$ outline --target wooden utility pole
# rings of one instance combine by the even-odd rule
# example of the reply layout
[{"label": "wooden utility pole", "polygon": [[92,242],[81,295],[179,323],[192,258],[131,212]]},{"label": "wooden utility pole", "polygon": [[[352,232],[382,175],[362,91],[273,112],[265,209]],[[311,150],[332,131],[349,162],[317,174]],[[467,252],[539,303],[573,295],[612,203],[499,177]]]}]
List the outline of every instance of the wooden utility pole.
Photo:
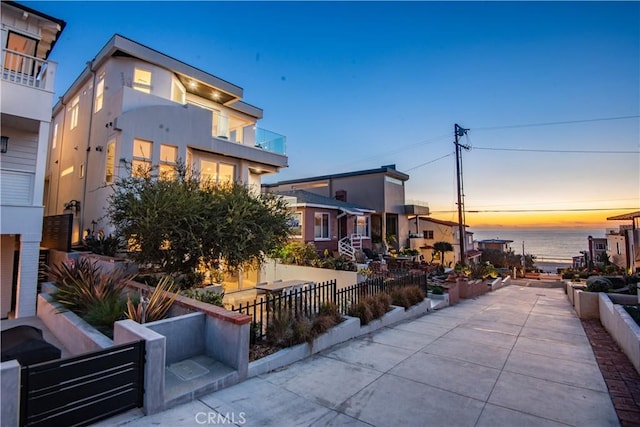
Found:
[{"label": "wooden utility pole", "polygon": [[466,135],[468,129],[463,128],[456,123],[454,126],[456,157],[457,187],[458,220],[460,252],[460,262],[463,267],[466,263],[466,250],[465,252],[466,235],[464,223],[464,218],[463,211],[464,213],[463,196],[462,158],[461,147],[469,151],[469,145],[464,145],[459,143],[459,137]]}]

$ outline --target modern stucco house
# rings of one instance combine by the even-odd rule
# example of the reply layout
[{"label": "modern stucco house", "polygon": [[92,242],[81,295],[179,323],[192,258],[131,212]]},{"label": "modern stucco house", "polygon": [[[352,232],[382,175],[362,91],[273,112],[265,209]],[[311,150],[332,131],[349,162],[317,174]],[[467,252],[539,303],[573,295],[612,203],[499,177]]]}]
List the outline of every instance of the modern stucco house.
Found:
[{"label": "modern stucco house", "polygon": [[[405,201],[405,183],[410,176],[395,169],[395,165],[384,165],[379,168],[289,180],[263,185],[263,191],[279,193],[301,190],[373,210],[369,215],[356,215],[355,221],[361,223],[358,227],[362,230],[368,230],[369,235],[362,235],[362,247],[372,247],[378,253],[384,253],[383,243],[390,249],[395,248],[408,247],[409,227],[409,219],[416,216],[429,215],[428,206],[407,205]],[[338,245],[341,240],[351,239],[348,215],[343,215],[334,223],[328,223],[326,234],[316,241],[316,246]]]},{"label": "modern stucco house", "polygon": [[620,226],[618,232],[607,233],[607,253],[610,257],[611,261],[624,268],[631,270],[631,272],[640,272],[640,211],[636,211],[606,218],[607,220],[618,221],[624,221],[628,223]]},{"label": "modern stucco house", "polygon": [[259,192],[262,175],[276,172],[287,165],[284,136],[257,127],[264,113],[261,109],[243,101],[243,88],[120,35],[114,35],[90,62],[54,107],[45,193],[45,215],[73,213],[73,242],[79,242],[87,230],[109,229],[104,207],[116,177],[133,172],[139,166],[159,165],[159,173],[170,173],[180,159],[199,171],[203,177],[219,182],[231,181],[244,183]]},{"label": "modern stucco house", "polygon": [[43,190],[45,178],[46,159],[54,91],[54,83],[57,64],[48,60],[49,55],[65,26],[65,22],[11,1],[3,1],[1,11],[2,74],[0,79],[2,148],[0,156],[1,232],[1,298],[0,317],[5,318],[9,316],[23,317],[35,315],[39,251],[42,234],[43,210]]},{"label": "modern stucco house", "polygon": [[[419,217],[412,221],[412,232],[410,236],[410,248],[418,250],[427,262],[435,262],[446,266],[450,265],[453,266],[460,261],[460,252],[459,225],[457,222],[441,220],[433,218],[423,217]],[[474,250],[473,237],[473,233],[466,230],[467,224],[464,225],[465,235],[465,262],[470,261],[476,262],[482,254],[478,251]],[[444,256],[444,260],[439,259],[440,254],[434,252],[433,245],[437,242],[447,242],[451,244],[453,248],[453,252],[445,252]]]}]

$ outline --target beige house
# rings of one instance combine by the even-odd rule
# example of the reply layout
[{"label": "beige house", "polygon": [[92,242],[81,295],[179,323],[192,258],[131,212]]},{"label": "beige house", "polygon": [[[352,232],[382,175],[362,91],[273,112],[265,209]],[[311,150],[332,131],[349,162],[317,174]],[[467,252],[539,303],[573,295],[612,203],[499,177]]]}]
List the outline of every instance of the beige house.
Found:
[{"label": "beige house", "polygon": [[3,2],[1,10],[2,71],[0,82],[1,104],[1,133],[2,137],[0,160],[1,229],[0,280],[1,295],[0,317],[19,317],[35,315],[40,242],[42,237],[43,198],[46,158],[54,91],[56,64],[47,59],[65,26],[65,22],[14,2]]},{"label": "beige house", "polygon": [[49,158],[47,163],[45,195],[45,215],[73,213],[73,243],[79,243],[86,233],[103,229],[108,233],[110,228],[105,216],[105,205],[116,178],[135,171],[140,166],[159,165],[159,174],[171,174],[180,159],[199,171],[203,177],[218,182],[241,182],[259,191],[262,175],[275,173],[287,165],[285,137],[260,128],[258,124],[263,115],[263,110],[244,101],[244,91],[241,87],[119,35],[114,35],[91,61],[54,107]]},{"label": "beige house", "polygon": [[[628,269],[632,272],[640,272],[640,211],[637,211],[606,218],[607,220],[618,221],[624,221],[628,223],[620,226],[616,234],[614,229],[612,233],[607,233],[607,253],[610,257],[610,260],[621,267]],[[623,267],[623,258],[626,260]]]},{"label": "beige house", "polygon": [[[409,239],[409,248],[420,251],[426,262],[432,262],[452,267],[460,262],[460,252],[459,223],[451,221],[447,221],[424,217],[416,217],[411,222],[412,232]],[[477,251],[473,249],[473,233],[466,231],[467,224],[465,224],[465,253],[466,257],[465,262],[471,259],[475,261],[481,254]],[[451,244],[453,248],[453,252],[445,252],[444,259],[440,259],[440,254],[434,251],[433,245],[437,242],[447,242]]]}]

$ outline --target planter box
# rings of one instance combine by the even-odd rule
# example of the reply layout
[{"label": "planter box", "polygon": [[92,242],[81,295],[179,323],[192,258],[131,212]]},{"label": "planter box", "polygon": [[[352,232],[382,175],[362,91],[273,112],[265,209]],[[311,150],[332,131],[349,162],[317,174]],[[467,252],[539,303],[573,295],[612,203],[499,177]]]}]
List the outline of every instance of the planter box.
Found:
[{"label": "planter box", "polygon": [[296,362],[334,345],[348,340],[358,335],[360,328],[360,324],[359,319],[346,316],[345,320],[317,338],[311,344],[307,343],[299,344],[295,346],[283,349],[273,354],[249,363],[248,372],[248,377],[257,376]]},{"label": "planter box", "polygon": [[430,293],[429,292],[428,297],[431,301],[431,308],[435,310],[444,308],[450,305],[449,302],[449,294],[434,294]]},{"label": "planter box", "polygon": [[580,319],[599,319],[599,292],[589,292],[575,289],[574,298],[574,308],[577,314]]},{"label": "planter box", "polygon": [[459,290],[460,290],[459,284],[456,280],[456,282],[447,282],[443,285],[442,286],[446,291],[449,297],[449,302],[452,306],[453,305],[458,303],[460,299],[460,294]]},{"label": "planter box", "polygon": [[636,370],[640,374],[640,328],[621,305],[614,304],[608,294],[603,293],[599,293],[599,309],[600,321],[605,328],[627,356],[634,366]]},{"label": "planter box", "polygon": [[37,315],[51,332],[64,346],[72,355],[76,355],[89,352],[96,351],[114,346],[113,340],[104,335],[73,312],[64,310],[62,306],[54,301],[50,295],[42,293],[38,295],[37,310]]}]

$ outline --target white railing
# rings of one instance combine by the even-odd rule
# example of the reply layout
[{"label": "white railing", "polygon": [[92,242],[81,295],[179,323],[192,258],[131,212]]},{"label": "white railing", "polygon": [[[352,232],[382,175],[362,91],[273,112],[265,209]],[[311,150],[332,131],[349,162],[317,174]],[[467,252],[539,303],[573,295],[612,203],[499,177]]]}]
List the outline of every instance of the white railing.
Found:
[{"label": "white railing", "polygon": [[[47,74],[51,74],[55,69],[55,65],[45,60],[7,49],[2,49],[1,64],[2,74],[1,76],[3,80],[10,81],[25,86],[42,89],[50,89],[47,84]],[[52,75],[50,81],[53,82],[53,77]]]}]

